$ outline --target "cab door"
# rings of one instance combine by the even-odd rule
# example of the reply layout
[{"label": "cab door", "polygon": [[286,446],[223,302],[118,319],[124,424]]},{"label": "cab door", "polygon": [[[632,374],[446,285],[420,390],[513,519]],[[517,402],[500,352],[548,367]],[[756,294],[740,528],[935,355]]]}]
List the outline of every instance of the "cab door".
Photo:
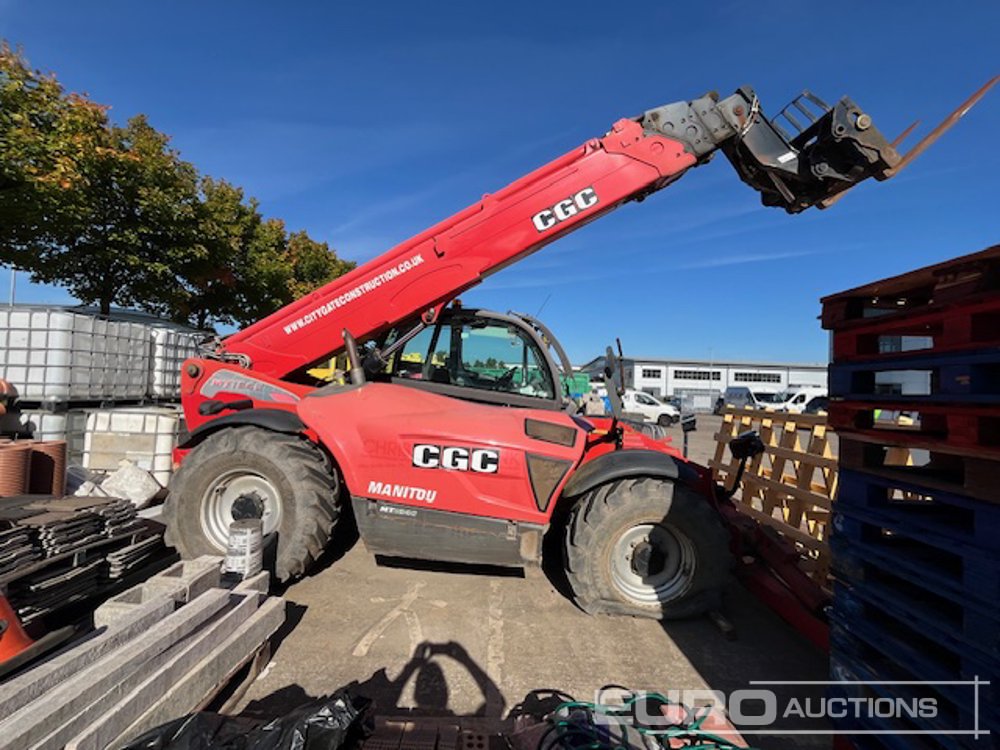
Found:
[{"label": "cab door", "polygon": [[[514,565],[535,560],[557,495],[584,451],[585,432],[563,408],[559,377],[535,333],[509,316],[461,313],[417,334],[391,359],[386,382],[375,382],[331,396],[326,419],[309,403],[299,410],[324,441],[332,440],[348,458],[337,462],[351,465],[344,472],[353,499],[358,526],[366,545],[376,553],[417,558]],[[338,417],[346,408],[364,417],[352,420],[348,438]]]}]

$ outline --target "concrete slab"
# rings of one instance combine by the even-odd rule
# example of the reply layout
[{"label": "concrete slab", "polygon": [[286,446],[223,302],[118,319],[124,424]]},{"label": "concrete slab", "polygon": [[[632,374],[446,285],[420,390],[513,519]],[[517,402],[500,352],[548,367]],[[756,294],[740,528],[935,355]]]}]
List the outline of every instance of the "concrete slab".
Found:
[{"label": "concrete slab", "polygon": [[[100,750],[167,694],[194,668],[207,658],[215,659],[214,653],[238,630],[248,623],[254,622],[259,598],[255,591],[245,595],[234,594],[231,608],[179,645],[164,665],[155,670],[144,670],[147,677],[137,686],[120,697],[117,691],[111,691],[90,705],[84,713],[62,724],[48,739],[55,746],[64,746],[69,750]],[[250,653],[257,644],[248,642],[243,645]],[[171,718],[183,716],[186,711],[182,710]],[[200,696],[188,696],[196,700]]]},{"label": "concrete slab", "polygon": [[[166,617],[151,627],[143,637],[132,640],[76,674],[45,694],[41,699],[26,705],[0,723],[0,750],[21,750],[41,742],[56,728],[66,723],[110,690],[128,691],[144,679],[144,670],[151,659],[158,656],[226,606],[231,595],[229,591],[215,589]],[[57,744],[45,743],[41,747],[61,748],[61,742]]]},{"label": "concrete slab", "polygon": [[120,618],[113,627],[106,627],[85,641],[73,643],[68,650],[59,653],[0,686],[0,716],[8,716],[62,682],[93,663],[106,654],[143,634],[153,626],[174,611],[174,601],[160,595],[146,601],[141,605],[134,607]]},{"label": "concrete slab", "polygon": [[143,585],[153,592],[168,595],[180,603],[188,602],[212,588],[218,587],[220,582],[222,557],[205,555],[192,560],[182,560],[148,579]]}]

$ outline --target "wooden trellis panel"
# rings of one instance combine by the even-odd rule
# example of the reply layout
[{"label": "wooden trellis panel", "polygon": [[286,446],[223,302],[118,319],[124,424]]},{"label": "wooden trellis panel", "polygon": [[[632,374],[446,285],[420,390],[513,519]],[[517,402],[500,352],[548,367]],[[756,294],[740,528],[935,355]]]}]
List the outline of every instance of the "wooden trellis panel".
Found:
[{"label": "wooden trellis panel", "polygon": [[717,443],[715,455],[709,464],[717,481],[729,488],[740,463],[729,453],[728,442],[745,431],[756,430],[765,446],[765,452],[749,461],[735,500],[739,509],[764,524],[773,528],[794,543],[801,552],[803,569],[821,585],[826,585],[829,572],[828,526],[837,485],[837,460],[830,446],[825,415],[801,415],[725,407],[721,428],[715,436]]}]

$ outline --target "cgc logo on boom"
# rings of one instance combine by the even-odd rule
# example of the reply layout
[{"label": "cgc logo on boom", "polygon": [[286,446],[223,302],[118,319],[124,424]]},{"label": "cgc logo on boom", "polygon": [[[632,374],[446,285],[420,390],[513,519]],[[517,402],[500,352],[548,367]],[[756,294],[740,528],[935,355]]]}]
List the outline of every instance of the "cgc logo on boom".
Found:
[{"label": "cgc logo on boom", "polygon": [[537,213],[532,219],[534,225],[538,232],[543,232],[576,215],[580,212],[597,204],[599,200],[593,187],[586,187],[575,194],[558,202],[551,207]]}]

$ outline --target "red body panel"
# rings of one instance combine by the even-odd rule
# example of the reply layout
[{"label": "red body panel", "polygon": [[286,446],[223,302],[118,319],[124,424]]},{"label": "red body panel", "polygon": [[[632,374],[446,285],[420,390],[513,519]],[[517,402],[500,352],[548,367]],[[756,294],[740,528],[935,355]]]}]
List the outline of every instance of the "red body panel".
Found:
[{"label": "red body panel", "polygon": [[207,400],[233,401],[248,398],[253,400],[255,408],[280,409],[295,412],[299,400],[315,390],[313,387],[292,383],[245,369],[234,363],[203,359],[192,359],[185,362],[182,370],[181,391],[187,430],[192,431],[218,417],[202,415],[197,408]]},{"label": "red body panel", "polygon": [[[554,502],[543,512],[538,508],[528,475],[526,454],[530,453],[568,462],[567,470],[555,493],[560,489],[584,454],[585,434],[566,413],[480,404],[435,394],[404,385],[370,383],[358,388],[348,388],[304,399],[298,404],[298,414],[336,458],[352,496],[389,500],[397,504],[542,524],[548,521]],[[415,447],[428,445],[442,448],[455,447],[471,452],[483,448],[498,454],[497,470],[486,472],[471,469],[423,468],[415,465]],[[569,447],[528,437],[524,431],[527,418],[565,426],[576,433],[575,445]]]}]

